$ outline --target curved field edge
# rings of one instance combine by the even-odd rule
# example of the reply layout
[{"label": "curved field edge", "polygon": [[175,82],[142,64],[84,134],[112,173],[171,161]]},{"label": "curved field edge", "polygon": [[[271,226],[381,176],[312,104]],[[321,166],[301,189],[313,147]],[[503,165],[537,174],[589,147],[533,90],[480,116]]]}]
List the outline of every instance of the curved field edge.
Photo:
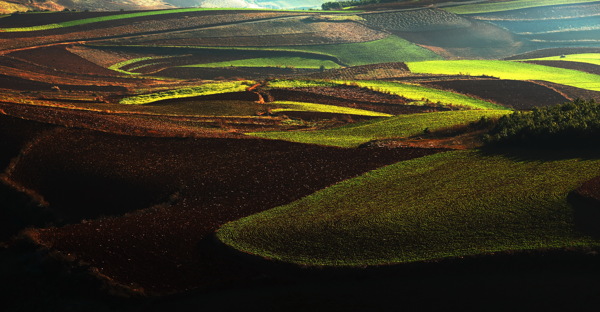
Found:
[{"label": "curved field edge", "polygon": [[[185,8],[181,9],[175,9],[148,11],[113,15],[76,20],[57,23],[25,27],[4,28],[0,28],[0,32],[25,32],[56,29],[101,22],[149,16],[162,15],[180,13],[206,11],[237,11],[241,10],[248,11],[262,11],[285,12],[305,12],[308,14],[319,11],[313,11],[309,12],[297,10],[258,9],[246,8]],[[347,12],[335,11],[329,12],[326,13],[349,13]]]},{"label": "curved field edge", "polygon": [[497,155],[485,155],[478,151],[459,151],[438,154],[391,165],[342,182],[292,203],[225,224],[217,232],[217,238],[227,245],[240,251],[262,257],[301,265],[322,266],[355,266],[396,264],[493,253],[556,248],[599,247],[600,242],[574,230],[573,212],[567,201],[567,194],[583,182],[600,173],[600,160],[571,158],[551,161],[523,160]]},{"label": "curved field edge", "polygon": [[583,53],[581,54],[571,54],[556,56],[538,58],[534,58],[521,60],[522,61],[556,61],[575,62],[586,63],[594,65],[600,65],[600,53]]},{"label": "curved field edge", "polygon": [[498,12],[529,8],[549,6],[571,4],[577,4],[595,2],[600,2],[597,0],[538,0],[534,1],[528,0],[517,0],[515,1],[510,1],[494,3],[486,3],[462,5],[446,8],[443,9],[454,14],[474,14]]},{"label": "curved field edge", "polygon": [[525,63],[509,61],[489,60],[458,60],[454,61],[436,61],[408,62],[407,65],[411,72],[425,74],[439,74],[452,75],[463,74],[479,76],[484,75],[510,80],[522,80],[526,81],[537,80],[545,81],[593,91],[600,91],[600,75],[591,74],[575,70]]},{"label": "curved field edge", "polygon": [[355,115],[377,117],[389,117],[394,116],[389,114],[377,112],[361,109],[331,105],[311,103],[304,102],[284,101],[277,101],[268,103],[268,105],[277,107],[270,110],[273,112],[298,111],[315,112]]},{"label": "curved field edge", "polygon": [[282,131],[245,133],[249,135],[269,139],[283,140],[294,142],[343,147],[356,147],[362,144],[373,140],[391,138],[407,137],[421,133],[427,130],[435,130],[476,121],[484,117],[497,118],[510,113],[510,111],[490,110],[469,110],[465,111],[455,111],[437,112],[403,115],[362,122],[331,129],[312,131]]},{"label": "curved field edge", "polygon": [[[152,48],[175,49],[193,49],[216,50],[245,51],[263,51],[268,52],[272,51],[298,53],[313,55],[315,59],[329,59],[342,66],[356,66],[382,63],[412,61],[441,60],[442,57],[427,49],[421,47],[411,42],[394,35],[390,35],[386,38],[365,42],[313,45],[284,46],[260,47],[226,47],[204,46],[168,46],[152,47]],[[144,48],[151,46],[139,45],[123,45],[120,47],[127,47]],[[113,45],[96,45],[100,47],[110,47]]]},{"label": "curved field edge", "polygon": [[208,83],[195,87],[191,87],[159,92],[138,95],[121,99],[119,104],[138,105],[152,103],[158,101],[170,99],[194,97],[199,96],[225,93],[232,92],[238,92],[245,91],[255,83],[252,81],[237,81],[235,82],[230,82]]}]

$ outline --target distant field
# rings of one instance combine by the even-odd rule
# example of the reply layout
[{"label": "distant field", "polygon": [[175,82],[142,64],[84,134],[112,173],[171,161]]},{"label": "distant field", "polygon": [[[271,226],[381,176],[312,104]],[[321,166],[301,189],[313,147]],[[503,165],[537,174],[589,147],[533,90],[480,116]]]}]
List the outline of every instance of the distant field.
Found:
[{"label": "distant field", "polygon": [[587,53],[583,54],[573,54],[561,56],[557,56],[540,58],[526,59],[529,60],[553,61],[559,61],[576,62],[587,63],[595,65],[600,65],[600,53]]},{"label": "distant field", "polygon": [[259,58],[245,59],[229,61],[200,64],[181,66],[182,67],[226,67],[230,66],[237,67],[273,67],[308,68],[317,69],[323,67],[324,69],[339,68],[340,66],[334,62],[329,60],[322,60],[299,57],[273,57],[271,58]]},{"label": "distant field", "polygon": [[410,70],[415,73],[444,74],[453,75],[460,74],[493,76],[502,79],[525,80],[540,80],[579,88],[594,91],[600,91],[600,76],[579,71],[539,65],[507,61],[469,60],[459,60],[457,61],[437,61],[415,62],[406,63]]},{"label": "distant field", "polygon": [[218,94],[223,93],[244,91],[254,82],[248,81],[239,81],[235,82],[210,83],[195,87],[184,88],[160,92],[139,95],[125,98],[120,101],[121,104],[136,104],[134,105],[146,104],[162,100],[193,97],[205,95]]},{"label": "distant field", "polygon": [[471,14],[486,13],[521,9],[539,7],[545,6],[558,5],[582,3],[599,2],[598,0],[538,0],[534,1],[528,0],[519,0],[515,1],[511,1],[494,3],[486,3],[465,5],[445,8],[446,11],[457,14]]},{"label": "distant field", "polygon": [[[342,266],[385,265],[491,253],[551,248],[600,247],[600,242],[574,230],[573,211],[566,199],[568,192],[600,173],[600,160],[593,158],[582,159],[567,157],[547,161],[519,160],[509,156],[485,155],[477,151],[462,151],[438,154],[391,165],[340,183],[292,203],[225,224],[217,233],[217,237],[226,244],[241,251],[267,258],[303,265]],[[534,156],[535,152],[528,151],[528,156]]]},{"label": "distant field", "polygon": [[380,81],[342,81],[343,84],[356,84],[361,87],[368,88],[378,91],[394,94],[408,99],[417,101],[417,104],[434,103],[440,103],[441,105],[458,106],[462,106],[474,109],[496,109],[507,110],[507,108],[500,105],[494,104],[483,100],[479,100],[468,96],[447,91],[410,84],[390,82]]},{"label": "distant field", "polygon": [[[69,27],[87,24],[132,18],[179,13],[206,11],[224,11],[229,10],[262,11],[291,12],[298,12],[293,10],[282,10],[262,9],[222,8],[186,8],[182,9],[159,10],[155,11],[147,11],[132,13],[120,14],[97,17],[49,24],[25,27],[4,28],[0,28],[0,32],[22,32],[46,30]],[[332,12],[328,11],[328,13],[335,13],[337,12]],[[307,14],[311,14],[308,11]]]},{"label": "distant field", "polygon": [[393,117],[358,123],[333,129],[314,131],[257,132],[247,134],[263,138],[283,140],[295,142],[325,145],[344,147],[355,147],[372,140],[389,138],[406,137],[422,133],[425,129],[434,130],[449,127],[460,124],[464,124],[479,120],[482,116],[494,118],[499,117],[509,113],[509,111],[491,110],[471,110],[467,111],[459,111],[437,112],[407,115],[402,115]]}]

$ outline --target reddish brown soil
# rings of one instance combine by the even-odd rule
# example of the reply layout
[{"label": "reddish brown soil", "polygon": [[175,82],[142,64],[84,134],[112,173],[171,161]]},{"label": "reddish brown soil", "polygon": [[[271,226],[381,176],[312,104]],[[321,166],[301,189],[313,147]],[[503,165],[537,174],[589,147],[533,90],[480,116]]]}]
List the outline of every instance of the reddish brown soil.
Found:
[{"label": "reddish brown soil", "polygon": [[404,77],[412,74],[405,63],[397,63],[386,63],[348,67],[349,68],[333,69],[308,75],[308,77],[316,79],[339,79],[343,80],[372,79],[387,79],[400,77]]},{"label": "reddish brown soil", "polygon": [[593,199],[600,205],[600,181],[600,176],[586,182],[575,191],[582,196],[584,196]]},{"label": "reddish brown soil", "polygon": [[32,49],[10,53],[7,56],[16,58],[24,61],[29,62],[48,68],[48,70],[98,76],[114,76],[118,74],[111,70],[104,68],[66,50],[67,46],[63,45],[59,46],[44,47],[36,49]]},{"label": "reddish brown soil", "polygon": [[547,86],[560,92],[564,94],[571,99],[581,98],[584,99],[593,99],[600,102],[600,91],[595,91],[587,90],[579,88],[543,81],[536,81],[536,83]]},{"label": "reddish brown soil", "polygon": [[522,81],[490,79],[492,80],[447,80],[427,82],[419,82],[424,85],[453,91],[487,100],[509,107],[520,110],[532,109],[534,107],[550,106],[566,102],[568,98],[556,91],[545,86],[530,82]]},{"label": "reddish brown soil", "polygon": [[560,68],[571,69],[590,73],[600,75],[600,65],[596,65],[587,63],[567,61],[526,61],[526,63],[536,64],[541,65]]},{"label": "reddish brown soil", "polygon": [[[42,13],[20,14],[10,14],[12,15],[0,19],[0,28],[21,27],[25,27],[57,23],[75,20],[113,15],[118,14],[124,14],[124,12],[62,12]],[[134,13],[129,11],[125,13]]]},{"label": "reddish brown soil", "polygon": [[118,215],[163,202],[160,206],[116,217],[102,218],[62,227],[34,231],[32,236],[46,246],[96,267],[99,273],[127,286],[152,292],[165,293],[215,285],[246,276],[249,272],[224,259],[210,247],[210,234],[225,222],[293,201],[336,182],[384,165],[437,152],[430,149],[346,149],[263,140],[147,138],[115,135],[75,129],[61,129],[39,138],[18,160],[8,173],[10,179],[40,194],[50,205],[50,209],[67,221],[96,218],[102,215]]},{"label": "reddish brown soil", "polygon": [[349,107],[370,110],[397,115],[402,114],[421,113],[442,110],[450,110],[447,108],[443,108],[424,106],[406,105],[406,99],[396,96],[349,86],[340,86],[333,88],[305,88],[283,89],[273,89],[268,91],[273,100],[284,101],[293,101],[325,104]]}]

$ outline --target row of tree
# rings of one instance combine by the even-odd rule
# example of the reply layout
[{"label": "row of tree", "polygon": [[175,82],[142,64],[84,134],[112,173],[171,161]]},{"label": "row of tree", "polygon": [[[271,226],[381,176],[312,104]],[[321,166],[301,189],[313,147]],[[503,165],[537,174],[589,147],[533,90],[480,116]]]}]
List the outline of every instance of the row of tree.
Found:
[{"label": "row of tree", "polygon": [[600,148],[600,103],[590,100],[578,99],[574,101],[555,106],[543,108],[537,108],[530,112],[518,112],[502,117],[487,136],[487,141],[492,144],[503,144],[525,146],[566,148],[570,147],[585,148]]}]

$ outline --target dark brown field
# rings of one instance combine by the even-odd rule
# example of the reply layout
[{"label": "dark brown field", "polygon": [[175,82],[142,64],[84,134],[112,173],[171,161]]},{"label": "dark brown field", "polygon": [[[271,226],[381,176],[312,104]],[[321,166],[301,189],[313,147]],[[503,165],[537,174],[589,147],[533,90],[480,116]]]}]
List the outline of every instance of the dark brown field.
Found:
[{"label": "dark brown field", "polygon": [[600,75],[600,65],[596,65],[587,63],[568,61],[545,61],[539,60],[541,61],[526,61],[529,63],[548,66],[553,67],[561,68],[570,69],[586,72],[593,74]]},{"label": "dark brown field", "polygon": [[37,242],[59,252],[67,258],[91,264],[102,276],[136,290],[162,294],[214,285],[246,275],[210,248],[210,236],[217,227],[225,222],[293,201],[336,182],[384,165],[437,152],[433,149],[344,149],[261,140],[149,138],[117,135],[70,128],[55,127],[36,136],[6,170],[7,181],[32,194],[42,202],[47,204],[59,223],[74,223],[63,227],[32,230],[28,234]]},{"label": "dark brown field", "polygon": [[487,100],[509,107],[520,110],[527,110],[536,107],[550,106],[563,103],[569,100],[566,96],[550,88],[531,82],[511,80],[505,80],[492,79],[488,80],[446,80],[427,82],[420,82],[425,85],[448,90],[476,97]]}]

